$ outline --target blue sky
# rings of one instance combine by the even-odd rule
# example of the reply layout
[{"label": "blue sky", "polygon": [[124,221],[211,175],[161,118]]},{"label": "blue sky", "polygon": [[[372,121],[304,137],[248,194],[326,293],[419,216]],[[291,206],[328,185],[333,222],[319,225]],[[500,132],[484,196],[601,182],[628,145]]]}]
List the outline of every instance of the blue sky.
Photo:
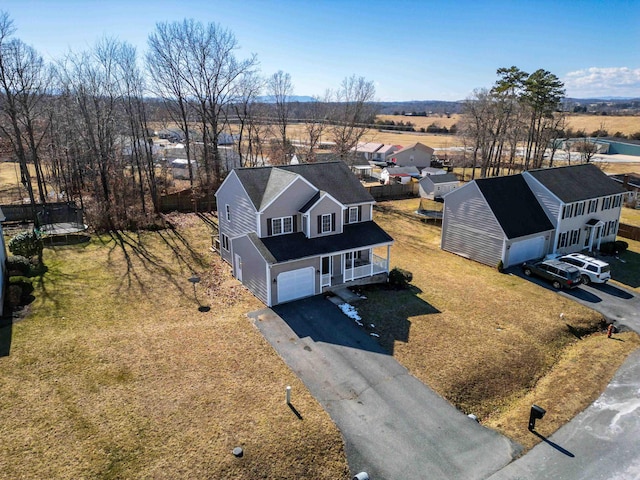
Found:
[{"label": "blue sky", "polygon": [[476,88],[489,87],[495,82],[497,68],[515,65],[529,73],[542,67],[564,80],[568,96],[640,96],[640,0],[489,1],[475,0],[441,1],[421,0],[356,1],[352,0],[208,0],[128,0],[51,0],[47,1],[1,0],[0,9],[8,12],[17,28],[16,36],[34,47],[47,59],[60,57],[69,50],[80,51],[89,48],[103,35],[130,42],[144,53],[148,35],[154,30],[156,22],[191,18],[203,22],[215,22],[233,31],[240,45],[239,57],[257,54],[261,70],[265,76],[281,70],[290,74],[296,95],[321,95],[327,89],[335,89],[345,77],[355,74],[375,81],[377,100],[462,100]]}]

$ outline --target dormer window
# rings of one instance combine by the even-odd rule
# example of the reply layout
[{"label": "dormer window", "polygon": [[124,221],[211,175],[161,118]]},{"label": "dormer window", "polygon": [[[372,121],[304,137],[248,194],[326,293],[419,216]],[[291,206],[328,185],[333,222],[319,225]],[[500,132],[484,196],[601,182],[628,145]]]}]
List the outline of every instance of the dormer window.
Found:
[{"label": "dormer window", "polygon": [[321,233],[328,233],[332,231],[333,229],[332,214],[323,214],[321,220]]},{"label": "dormer window", "polygon": [[293,232],[293,220],[292,216],[276,218],[271,219],[271,235],[277,235],[291,233]]},{"label": "dormer window", "polygon": [[359,208],[357,207],[350,207],[349,210],[348,222],[350,223],[354,223],[358,222],[359,218],[358,219]]}]

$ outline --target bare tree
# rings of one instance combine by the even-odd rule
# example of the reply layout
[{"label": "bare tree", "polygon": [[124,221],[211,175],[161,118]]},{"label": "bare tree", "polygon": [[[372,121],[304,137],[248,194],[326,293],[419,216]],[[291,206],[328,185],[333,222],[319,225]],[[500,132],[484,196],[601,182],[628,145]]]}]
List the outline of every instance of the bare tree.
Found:
[{"label": "bare tree", "polygon": [[363,77],[352,76],[344,79],[337,91],[333,95],[333,101],[329,115],[331,125],[328,129],[330,138],[334,143],[334,152],[345,161],[349,159],[351,150],[355,147],[367,130],[369,125],[373,123],[376,111],[373,102],[375,95],[374,81],[368,81]]},{"label": "bare tree", "polygon": [[[46,189],[44,173],[40,159],[40,149],[48,124],[47,117],[43,108],[43,99],[45,98],[48,81],[43,61],[36,51],[18,39],[10,38],[15,30],[8,14],[1,12],[0,17],[0,131],[9,141],[20,166],[21,181],[27,190],[32,207],[36,202],[29,165],[34,167],[40,203],[46,202]],[[34,221],[37,221],[34,209]]]},{"label": "bare tree", "polygon": [[266,133],[266,126],[261,125],[261,120],[265,115],[263,103],[257,102],[257,97],[265,85],[264,81],[256,72],[250,71],[242,75],[237,85],[236,98],[232,106],[238,122],[238,133],[237,150],[241,166],[257,166],[261,161],[263,157],[262,147]]},{"label": "bare tree", "polygon": [[[277,160],[277,163],[288,163],[289,158],[293,150],[287,136],[287,129],[290,119],[290,103],[289,98],[293,93],[293,88],[290,75],[280,70],[269,77],[267,81],[267,92],[272,97],[275,116],[275,125],[278,133],[280,146],[273,150],[278,152],[284,157]],[[272,162],[277,159],[272,159]]]},{"label": "bare tree", "polygon": [[327,91],[323,99],[316,97],[309,105],[307,111],[307,117],[304,126],[304,130],[306,134],[306,141],[307,145],[304,153],[306,158],[306,162],[311,163],[316,162],[316,152],[327,126],[327,118],[329,111],[329,106],[330,92]]}]

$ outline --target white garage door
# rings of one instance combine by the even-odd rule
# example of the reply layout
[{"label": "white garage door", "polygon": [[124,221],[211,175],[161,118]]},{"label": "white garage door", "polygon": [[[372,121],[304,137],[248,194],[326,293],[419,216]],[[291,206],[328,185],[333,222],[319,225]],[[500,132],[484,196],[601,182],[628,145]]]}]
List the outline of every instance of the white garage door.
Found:
[{"label": "white garage door", "polygon": [[536,259],[544,256],[545,240],[544,236],[543,236],[533,238],[516,242],[511,245],[509,253],[508,266],[520,264],[528,260]]},{"label": "white garage door", "polygon": [[278,292],[278,303],[282,303],[300,298],[311,296],[315,294],[315,271],[314,267],[307,267],[301,269],[280,273],[277,278]]}]

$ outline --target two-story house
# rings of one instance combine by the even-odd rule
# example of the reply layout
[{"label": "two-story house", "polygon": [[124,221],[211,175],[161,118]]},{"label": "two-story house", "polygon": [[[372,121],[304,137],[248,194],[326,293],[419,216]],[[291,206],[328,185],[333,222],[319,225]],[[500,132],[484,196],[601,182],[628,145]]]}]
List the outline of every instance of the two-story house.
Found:
[{"label": "two-story house", "polygon": [[343,161],[268,167],[234,169],[227,177],[216,193],[218,213],[220,252],[222,258],[232,266],[234,276],[262,301],[269,306],[317,294],[340,285],[351,285],[386,281],[389,269],[389,252],[393,239],[373,221],[373,198],[355,177]]},{"label": "two-story house", "polygon": [[593,164],[581,164],[577,165],[526,171],[522,174],[474,180],[447,194],[444,200],[441,248],[491,266],[497,266],[500,261],[505,267],[514,265],[552,253],[569,253],[584,250],[598,250],[601,243],[615,240],[625,191]]},{"label": "two-story house", "polygon": [[625,190],[593,164],[581,164],[549,169],[540,169],[523,172],[523,177],[554,225],[555,229],[555,237],[552,251],[563,254],[584,250],[593,251],[599,249],[602,242],[614,241],[617,235],[621,211],[625,197]]}]

